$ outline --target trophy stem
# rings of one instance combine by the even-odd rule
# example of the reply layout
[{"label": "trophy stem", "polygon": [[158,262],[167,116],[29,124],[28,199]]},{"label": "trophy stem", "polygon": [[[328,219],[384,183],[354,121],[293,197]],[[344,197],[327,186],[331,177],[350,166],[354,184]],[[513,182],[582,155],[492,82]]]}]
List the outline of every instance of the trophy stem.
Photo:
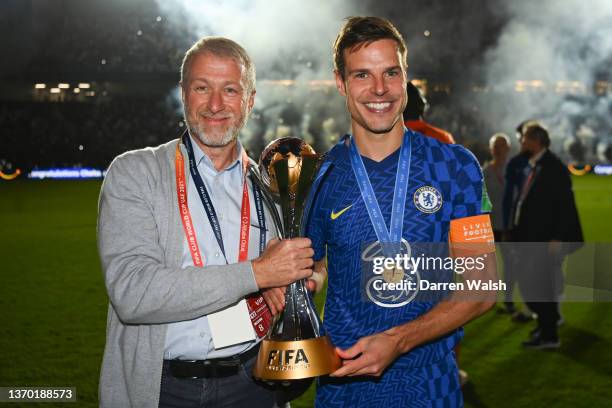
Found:
[{"label": "trophy stem", "polygon": [[306,289],[304,280],[300,280],[292,283],[287,288],[285,298],[285,308],[280,315],[274,324],[269,336],[270,340],[281,341],[287,341],[307,339],[323,336],[324,332],[321,323],[314,306],[310,292]]}]

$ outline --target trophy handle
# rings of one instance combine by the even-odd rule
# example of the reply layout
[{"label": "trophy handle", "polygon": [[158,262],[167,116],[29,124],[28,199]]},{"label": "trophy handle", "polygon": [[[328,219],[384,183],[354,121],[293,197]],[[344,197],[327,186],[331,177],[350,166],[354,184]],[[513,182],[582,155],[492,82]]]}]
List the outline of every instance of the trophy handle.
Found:
[{"label": "trophy handle", "polygon": [[264,202],[268,208],[272,217],[275,228],[279,239],[283,239],[286,237],[284,231],[283,226],[280,215],[276,206],[273,199],[269,193],[255,167],[249,164],[248,169],[249,175],[252,182],[258,186]]},{"label": "trophy handle", "polygon": [[289,184],[289,169],[287,160],[280,160],[273,164],[276,177],[282,211],[282,215],[284,223],[284,230],[286,233],[288,238],[294,238],[298,232],[295,226],[295,209],[291,204]]},{"label": "trophy handle", "polygon": [[302,216],[304,209],[304,204],[311,188],[313,180],[316,174],[316,169],[320,156],[315,154],[311,155],[306,155],[302,156],[302,171],[301,171],[298,183],[297,195],[295,200],[296,204],[295,215],[295,220],[302,220]]}]

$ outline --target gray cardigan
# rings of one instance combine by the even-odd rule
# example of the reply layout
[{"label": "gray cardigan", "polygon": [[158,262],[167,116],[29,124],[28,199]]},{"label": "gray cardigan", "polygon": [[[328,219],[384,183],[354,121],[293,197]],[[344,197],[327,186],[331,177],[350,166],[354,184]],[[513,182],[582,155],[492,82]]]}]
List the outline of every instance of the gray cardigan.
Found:
[{"label": "gray cardigan", "polygon": [[[196,318],[221,309],[258,290],[250,261],[224,266],[209,266],[204,269],[193,267],[181,268],[184,234],[178,210],[175,182],[175,150],[178,139],[157,147],[128,152],[116,158],[110,166],[102,187],[99,203],[98,232],[98,245],[109,301],[106,342],[100,378],[99,391],[100,407],[158,407],[167,323]],[[182,144],[183,157],[188,156]]]}]

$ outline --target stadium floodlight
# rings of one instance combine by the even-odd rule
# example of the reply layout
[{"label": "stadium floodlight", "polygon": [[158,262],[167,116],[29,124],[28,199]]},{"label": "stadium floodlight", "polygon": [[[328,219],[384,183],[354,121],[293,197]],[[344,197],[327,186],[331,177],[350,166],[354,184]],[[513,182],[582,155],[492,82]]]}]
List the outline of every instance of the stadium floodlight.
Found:
[{"label": "stadium floodlight", "polygon": [[84,89],[88,89],[90,88],[90,84],[88,83],[80,83],[79,82],[78,87]]},{"label": "stadium floodlight", "polygon": [[46,84],[42,83],[36,83],[34,86],[35,89],[44,89],[46,88]]},{"label": "stadium floodlight", "polygon": [[55,94],[59,93],[61,92],[60,88],[51,88],[50,91],[50,93]]},{"label": "stadium floodlight", "polygon": [[76,94],[80,93],[80,88],[75,88],[74,87],[73,92]]},{"label": "stadium floodlight", "polygon": [[59,83],[58,86],[58,88],[63,89],[67,89],[71,86],[67,83]]}]

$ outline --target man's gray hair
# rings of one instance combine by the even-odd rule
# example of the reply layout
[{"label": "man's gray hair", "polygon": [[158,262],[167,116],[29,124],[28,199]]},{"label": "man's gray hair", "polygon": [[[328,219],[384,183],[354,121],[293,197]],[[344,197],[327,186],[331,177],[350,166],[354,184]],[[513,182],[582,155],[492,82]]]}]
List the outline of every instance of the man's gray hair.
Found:
[{"label": "man's gray hair", "polygon": [[493,149],[495,143],[498,138],[506,139],[505,140],[508,146],[512,145],[511,144],[510,138],[504,133],[495,133],[489,140],[489,148],[492,149]]},{"label": "man's gray hair", "polygon": [[185,86],[184,82],[189,76],[190,65],[193,58],[198,55],[209,53],[218,57],[232,58],[244,68],[243,75],[246,81],[247,94],[252,93],[255,89],[256,77],[254,64],[244,48],[237,43],[227,38],[214,36],[208,36],[202,38],[193,45],[185,54],[181,67],[181,84]]}]

